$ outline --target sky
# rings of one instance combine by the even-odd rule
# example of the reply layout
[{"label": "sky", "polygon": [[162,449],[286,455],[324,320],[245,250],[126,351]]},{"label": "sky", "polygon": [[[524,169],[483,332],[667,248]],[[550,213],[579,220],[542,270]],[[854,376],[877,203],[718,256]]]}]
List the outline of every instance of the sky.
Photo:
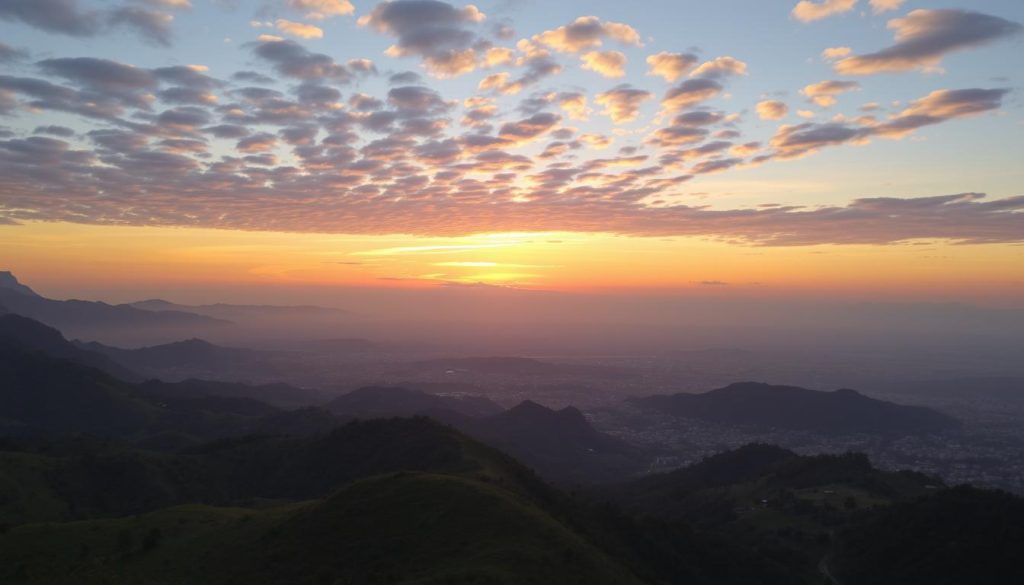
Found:
[{"label": "sky", "polygon": [[125,300],[154,295],[209,302],[262,286],[262,301],[298,301],[311,290],[474,287],[628,294],[895,299],[1024,306],[1024,49],[1024,4],[1017,0],[944,1],[882,0],[563,1],[507,0],[466,4],[424,0],[369,1],[351,0],[0,0],[0,265],[50,296]]}]

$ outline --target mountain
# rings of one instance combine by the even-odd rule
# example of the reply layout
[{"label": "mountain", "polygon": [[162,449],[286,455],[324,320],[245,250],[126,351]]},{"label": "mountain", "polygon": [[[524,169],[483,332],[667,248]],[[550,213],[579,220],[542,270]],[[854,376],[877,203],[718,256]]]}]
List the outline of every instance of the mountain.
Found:
[{"label": "mountain", "polygon": [[181,341],[133,349],[124,349],[95,342],[75,342],[79,347],[103,354],[123,365],[147,376],[167,381],[178,381],[195,378],[223,380],[282,379],[287,373],[280,364],[285,355],[279,352],[219,346],[200,339],[189,339]]},{"label": "mountain", "polygon": [[[789,583],[817,584],[835,582],[822,567],[822,560],[834,554],[834,535],[862,518],[899,503],[908,502],[942,489],[940,481],[915,472],[891,472],[875,469],[863,454],[801,456],[773,445],[753,444],[712,456],[696,464],[668,473],[652,475],[624,483],[590,488],[588,495],[604,505],[616,505],[644,518],[656,518],[670,523],[681,522],[693,530],[746,551],[757,551],[790,575]],[[928,583],[928,580],[906,579],[903,583]]]},{"label": "mountain", "polygon": [[818,504],[829,501],[841,510],[846,496],[860,497],[862,501],[879,503],[906,499],[923,495],[930,489],[941,484],[940,480],[913,472],[889,472],[875,469],[864,454],[853,454],[802,456],[774,445],[752,444],[740,448],[710,456],[695,464],[667,473],[655,474],[609,487],[605,493],[612,494],[615,500],[635,510],[655,515],[719,521],[725,518],[736,520],[749,513],[750,504],[764,504],[789,491],[797,498],[814,498]]},{"label": "mountain", "polygon": [[95,342],[81,343],[81,346],[107,355],[123,364],[143,370],[148,369],[162,370],[184,367],[208,369],[215,369],[227,364],[258,359],[270,353],[256,350],[221,347],[200,339],[193,339],[133,349],[125,349],[109,346]]},{"label": "mountain", "polygon": [[328,410],[339,416],[370,418],[419,415],[427,416],[451,425],[477,439],[506,451],[534,468],[546,479],[566,483],[604,481],[626,477],[641,471],[648,458],[643,451],[594,429],[578,409],[571,407],[556,411],[530,401],[526,401],[507,411],[488,399],[476,396],[441,396],[401,387],[366,387],[341,396],[326,405]]},{"label": "mountain", "polygon": [[158,405],[137,395],[128,384],[98,370],[40,353],[5,347],[0,352],[0,433],[25,434],[52,433],[96,433],[114,436],[138,434],[157,425],[155,420],[162,417],[163,413]]},{"label": "mountain", "polygon": [[958,427],[958,421],[927,407],[901,405],[871,398],[849,389],[824,392],[796,387],[747,382],[734,384],[702,394],[689,394],[659,395],[630,399],[631,403],[645,410],[709,421],[726,425],[778,428],[832,434],[904,434],[940,432]]},{"label": "mountain", "polygon": [[37,293],[27,286],[20,283],[16,277],[9,271],[0,271],[0,289],[16,292],[23,295],[31,297],[41,297]]},{"label": "mountain", "polygon": [[604,505],[618,504],[643,517],[682,522],[708,538],[719,538],[743,550],[757,550],[789,571],[792,583],[860,585],[1006,583],[1023,581],[1024,569],[1018,560],[1024,541],[1024,499],[1002,492],[963,487],[945,488],[939,480],[915,472],[878,470],[861,454],[802,456],[775,446],[754,444],[707,458],[689,467],[616,485],[591,488],[588,495]]},{"label": "mountain", "polygon": [[167,382],[151,380],[137,386],[138,391],[145,395],[164,398],[202,398],[206,397],[243,398],[260,401],[281,408],[294,408],[322,404],[325,396],[315,389],[302,388],[281,383],[255,385],[239,383],[192,379],[188,379],[178,382]]},{"label": "mountain", "polygon": [[460,428],[478,439],[507,451],[532,466],[543,476],[564,483],[591,483],[623,478],[642,472],[650,456],[640,449],[595,429],[578,409],[570,406],[557,411],[531,401],[525,401],[511,409],[496,415],[465,422]]},{"label": "mountain", "polygon": [[140,375],[100,353],[80,347],[65,339],[59,331],[32,319],[11,313],[0,315],[0,347],[15,348],[23,351],[40,352],[55,358],[65,359],[78,364],[98,369],[122,380],[138,380]]},{"label": "mountain", "polygon": [[167,338],[178,339],[204,331],[214,331],[230,323],[226,321],[183,311],[148,311],[128,305],[112,305],[101,302],[74,300],[61,301],[44,298],[33,293],[28,295],[14,277],[10,276],[6,281],[9,286],[0,286],[0,304],[9,312],[31,318],[56,328],[71,336],[81,338],[125,340],[134,342],[140,339]]},{"label": "mountain", "polygon": [[448,396],[436,395],[401,387],[364,387],[338,397],[327,404],[326,408],[334,413],[353,417],[370,418],[439,414],[443,418],[445,413],[451,413],[468,417],[479,417],[498,413],[503,411],[502,407],[486,398],[478,396]]},{"label": "mountain", "polygon": [[840,532],[835,550],[826,561],[830,573],[841,583],[852,585],[893,585],[909,583],[927,583],[933,585],[957,585],[971,583],[1024,583],[1024,566],[1020,561],[1024,543],[1024,499],[1005,493],[960,486],[908,502],[903,502],[867,516]]},{"label": "mountain", "polygon": [[258,319],[276,319],[280,320],[311,319],[339,319],[351,315],[346,310],[307,305],[297,306],[253,305],[218,303],[214,304],[194,305],[179,304],[164,300],[153,299],[131,303],[133,307],[149,311],[162,312],[188,312],[213,318],[237,322],[243,322]]},{"label": "mountain", "polygon": [[[631,571],[568,520],[558,495],[515,461],[431,420],[420,418],[352,422],[322,436],[302,438],[254,437],[222,441],[172,456],[102,448],[82,454],[0,452],[0,474],[19,483],[0,482],[0,512],[8,526],[0,537],[0,580],[7,582],[90,582],[297,583],[344,582],[367,583],[574,583],[641,584]],[[32,485],[32,493],[17,488]]]},{"label": "mountain", "polygon": [[213,392],[179,392],[176,385],[153,381],[141,385],[118,379],[103,371],[78,362],[15,346],[0,345],[0,436],[31,437],[50,437],[82,433],[108,438],[147,443],[157,437],[177,437],[167,444],[177,445],[244,432],[264,417],[277,413],[279,409],[248,396],[244,389],[234,389],[234,395],[218,395]]}]

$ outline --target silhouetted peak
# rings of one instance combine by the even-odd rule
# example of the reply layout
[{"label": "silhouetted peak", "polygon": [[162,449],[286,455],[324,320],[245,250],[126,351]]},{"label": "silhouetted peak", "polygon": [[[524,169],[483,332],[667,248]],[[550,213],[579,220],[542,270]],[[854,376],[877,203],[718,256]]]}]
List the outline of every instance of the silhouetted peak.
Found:
[{"label": "silhouetted peak", "polygon": [[509,410],[507,414],[518,416],[541,416],[554,414],[555,411],[531,400],[525,400]]},{"label": "silhouetted peak", "polygon": [[27,286],[21,284],[15,276],[10,271],[0,271],[0,289],[10,290],[24,295],[36,297],[40,296]]},{"label": "silhouetted peak", "polygon": [[181,341],[168,344],[166,345],[171,346],[186,347],[205,348],[216,347],[215,345],[205,340],[198,338],[191,338]]},{"label": "silhouetted peak", "polygon": [[163,299],[149,299],[130,304],[139,308],[143,308],[151,310],[161,310],[162,308],[171,309],[175,307],[174,303]]}]

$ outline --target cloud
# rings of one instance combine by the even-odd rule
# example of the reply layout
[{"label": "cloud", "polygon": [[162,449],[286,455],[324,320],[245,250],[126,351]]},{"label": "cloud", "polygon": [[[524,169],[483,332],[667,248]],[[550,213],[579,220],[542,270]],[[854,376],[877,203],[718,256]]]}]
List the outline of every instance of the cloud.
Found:
[{"label": "cloud", "polygon": [[708,135],[708,130],[676,122],[668,126],[655,130],[648,139],[649,143],[662,148],[672,147],[700,142],[704,140]]},{"label": "cloud", "polygon": [[27,52],[16,49],[4,43],[0,42],[0,63],[9,63],[22,60],[28,57]]},{"label": "cloud", "polygon": [[906,17],[889,20],[888,27],[895,32],[895,44],[878,52],[844,58],[834,65],[835,72],[846,75],[866,75],[888,72],[902,72],[916,70],[935,70],[947,53],[983,45],[1020,33],[1022,25],[1004,19],[980,13],[953,9],[933,10],[920,10],[911,11]]},{"label": "cloud", "polygon": [[1004,89],[976,89],[944,90],[937,90],[920,99],[916,100],[909,106],[894,116],[887,122],[871,128],[872,135],[894,138],[899,138],[919,128],[953,119],[974,116],[1001,108],[1002,100],[1010,90]]},{"label": "cloud", "polygon": [[669,89],[662,101],[662,106],[669,111],[681,110],[718,96],[724,89],[722,85],[713,79],[703,78],[697,78],[687,80]]},{"label": "cloud", "polygon": [[490,47],[484,54],[482,65],[487,68],[491,68],[503,65],[511,64],[515,58],[515,51],[507,47]]},{"label": "cloud", "polygon": [[[972,196],[951,201],[917,201],[911,210],[899,211],[898,202],[853,203],[825,208],[786,207],[729,209],[729,200],[692,207],[677,204],[685,182],[770,160],[800,157],[831,146],[904,138],[928,126],[997,110],[1008,96],[1005,89],[940,90],[903,105],[891,104],[855,118],[818,116],[822,122],[780,126],[771,140],[752,141],[739,132],[750,116],[720,111],[707,101],[722,95],[729,77],[745,73],[744,63],[725,56],[704,62],[683,53],[659,53],[648,58],[649,73],[668,81],[657,123],[598,130],[608,122],[581,123],[596,109],[616,124],[633,123],[657,96],[643,88],[620,84],[600,94],[570,87],[535,91],[561,68],[556,60],[619,54],[612,42],[640,40],[599,20],[598,45],[555,58],[555,49],[527,37],[513,47],[497,47],[475,31],[482,14],[439,2],[388,2],[389,7],[425,6],[449,16],[445,23],[468,34],[462,40],[429,42],[441,23],[401,25],[378,6],[394,42],[426,60],[427,48],[469,50],[475,67],[495,66],[476,93],[444,95],[466,89],[464,80],[427,87],[416,74],[385,72],[386,78],[351,91],[340,86],[378,72],[372,61],[316,53],[292,40],[272,38],[246,45],[246,55],[273,76],[244,70],[223,81],[201,65],[142,68],[111,60],[85,57],[49,59],[8,68],[24,75],[0,75],[0,111],[16,119],[17,133],[0,127],[0,222],[47,220],[140,225],[186,225],[221,228],[362,233],[464,234],[485,231],[576,230],[651,235],[696,235],[759,245],[862,241],[883,242],[931,235],[962,241],[1013,241],[1013,219],[1018,235],[1024,204],[1014,199],[991,201]],[[787,109],[779,100],[764,99],[755,110],[763,119],[780,119]],[[857,86],[813,84],[806,97],[820,100]],[[937,214],[960,227],[930,228],[917,221],[915,213]],[[560,36],[564,43],[594,44],[594,37],[577,31]],[[525,99],[504,100],[489,93],[527,94]],[[139,7],[170,6],[151,0]],[[852,221],[870,215],[875,223]]]},{"label": "cloud", "polygon": [[4,0],[0,5],[0,18],[19,21],[44,31],[82,37],[93,36],[100,31],[101,20],[98,11],[83,11],[79,6],[77,0]]},{"label": "cloud", "polygon": [[870,0],[870,4],[873,14],[879,14],[888,11],[897,10],[904,4],[905,0]]},{"label": "cloud", "polygon": [[391,89],[388,93],[387,102],[401,112],[410,112],[422,114],[435,113],[443,113],[453,106],[445,101],[435,90],[422,86],[404,86]]},{"label": "cloud", "polygon": [[532,37],[534,42],[559,52],[566,53],[577,53],[582,51],[601,47],[604,40],[612,40],[624,45],[641,46],[640,34],[629,25],[611,22],[602,22],[597,16],[581,16],[571,23],[553,30],[546,31]]},{"label": "cloud", "polygon": [[75,135],[75,132],[71,129],[63,126],[53,125],[45,126],[36,127],[33,132],[35,134],[48,134],[65,138],[71,137]]},{"label": "cloud", "polygon": [[852,53],[852,49],[849,47],[831,47],[823,50],[821,54],[822,59],[826,61],[835,61],[847,57]]},{"label": "cloud", "polygon": [[337,63],[328,55],[311,52],[294,41],[270,38],[257,42],[254,47],[254,53],[259,57],[271,63],[278,73],[285,76],[303,80],[321,80],[345,83],[351,80],[352,74],[345,66]]},{"label": "cloud", "polygon": [[747,67],[746,63],[729,56],[721,56],[702,64],[690,73],[690,76],[696,78],[719,79],[731,76],[742,75],[746,74]]},{"label": "cloud", "polygon": [[533,141],[554,128],[561,120],[561,116],[552,113],[542,112],[521,120],[504,124],[499,130],[498,137],[507,144],[521,144]]},{"label": "cloud", "polygon": [[622,53],[617,51],[592,51],[582,55],[581,59],[583,63],[582,68],[588,70],[593,71],[607,78],[617,78],[625,75],[626,56]]},{"label": "cloud", "polygon": [[764,120],[777,120],[785,117],[788,112],[788,106],[783,102],[776,100],[764,100],[757,103],[756,110],[760,118]]},{"label": "cloud", "polygon": [[103,96],[115,99],[125,104],[146,109],[150,103],[145,92],[155,88],[158,84],[156,76],[148,70],[108,60],[88,57],[45,59],[36,64],[39,69],[50,75],[60,77],[78,84],[82,87]]},{"label": "cloud", "polygon": [[695,55],[678,53],[661,52],[656,54],[648,56],[646,60],[649,67],[648,75],[662,77],[668,82],[674,82],[678,80],[697,63],[698,59]]},{"label": "cloud", "polygon": [[276,28],[282,32],[291,36],[304,39],[318,39],[323,37],[323,30],[317,26],[291,21],[284,19],[278,19],[275,24]]},{"label": "cloud", "polygon": [[621,124],[633,121],[638,117],[640,105],[654,97],[652,93],[648,91],[634,88],[628,85],[620,85],[608,91],[598,94],[595,98],[595,103],[604,107],[604,115],[609,116],[614,123]]},{"label": "cloud", "polygon": [[418,56],[422,58],[426,70],[435,77],[454,77],[475,70],[478,61],[477,48],[484,48],[481,39],[468,27],[484,21],[486,16],[471,4],[459,10],[449,4],[434,0],[396,0],[381,2],[369,13],[358,20],[359,25],[396,38],[396,43],[385,52],[392,57]]},{"label": "cloud", "polygon": [[874,137],[901,139],[920,128],[954,119],[973,116],[998,109],[1009,89],[973,89],[937,90],[918,100],[883,123],[853,124],[843,121],[835,121],[821,124],[811,123],[781,126],[769,143],[776,149],[775,156],[783,159],[800,157],[814,152],[824,147],[849,143],[864,144]]},{"label": "cloud", "polygon": [[305,18],[315,20],[324,20],[333,17],[352,14],[355,8],[349,0],[287,0],[288,6],[295,10],[303,12]]},{"label": "cloud", "polygon": [[837,101],[836,96],[848,92],[860,89],[860,84],[853,81],[828,80],[806,86],[799,92],[820,107],[827,108],[833,106]]},{"label": "cloud", "polygon": [[173,15],[137,6],[124,6],[112,10],[107,17],[109,22],[113,25],[122,25],[133,29],[137,32],[146,40],[154,44],[165,46],[171,46],[172,27],[174,19]]},{"label": "cloud", "polygon": [[[80,37],[94,37],[113,27],[126,27],[135,31],[145,40],[152,43],[166,46],[170,45],[174,16],[163,11],[145,6],[125,5],[103,10],[86,10],[80,7],[78,0],[4,0],[0,5],[0,18],[17,21],[48,32]],[[159,8],[189,8],[190,3],[182,0],[135,0],[136,2]]]},{"label": "cloud", "polygon": [[802,22],[811,22],[826,18],[835,14],[839,14],[851,11],[857,3],[857,0],[821,0],[818,2],[811,0],[802,0],[793,8],[791,13],[793,17]]}]

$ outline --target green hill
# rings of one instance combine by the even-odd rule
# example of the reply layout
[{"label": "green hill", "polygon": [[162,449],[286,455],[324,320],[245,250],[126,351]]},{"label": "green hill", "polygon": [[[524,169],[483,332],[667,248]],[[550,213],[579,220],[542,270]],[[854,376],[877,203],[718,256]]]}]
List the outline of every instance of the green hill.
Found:
[{"label": "green hill", "polygon": [[834,555],[827,563],[831,571],[844,585],[893,585],[909,583],[927,583],[931,585],[958,585],[972,583],[1024,583],[1024,565],[1020,562],[1024,551],[1024,500],[1009,494],[961,486],[912,501],[900,503],[875,514],[866,515],[840,534]]},{"label": "green hill", "polygon": [[277,583],[529,584],[574,583],[627,585],[640,582],[624,567],[528,501],[494,485],[470,478],[430,474],[402,473],[359,480],[322,500],[263,510],[183,506],[130,518],[19,527],[0,537],[0,579],[30,583]]}]

